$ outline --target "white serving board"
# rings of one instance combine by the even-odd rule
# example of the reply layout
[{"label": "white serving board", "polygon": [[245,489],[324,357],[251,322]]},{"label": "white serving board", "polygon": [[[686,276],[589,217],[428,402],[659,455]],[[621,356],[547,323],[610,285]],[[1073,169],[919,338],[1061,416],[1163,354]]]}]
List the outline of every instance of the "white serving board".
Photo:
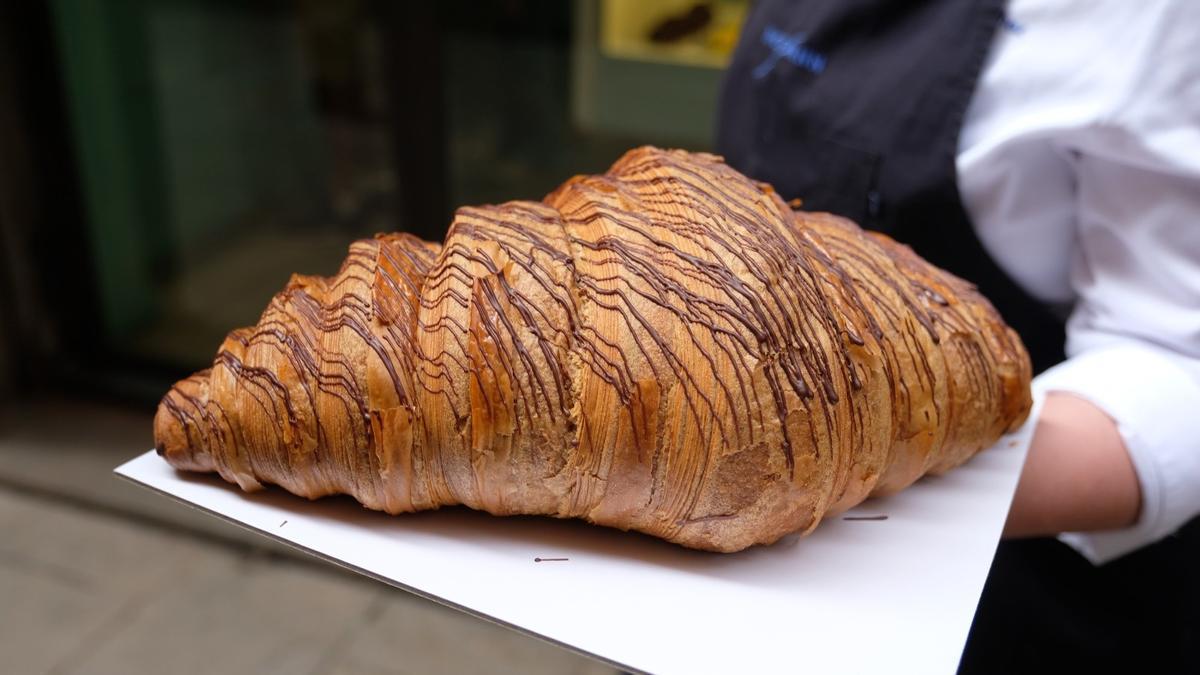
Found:
[{"label": "white serving board", "polygon": [[[1032,422],[947,475],[927,478],[896,496],[874,500],[821,524],[813,534],[734,554],[693,552],[646,536],[546,518],[499,518],[459,508],[397,517],[368,511],[347,498],[307,501],[275,489],[249,495],[214,476],[177,473],[151,450],[115,469],[119,475],[197,508],[376,579],[559,644],[629,670],[657,673],[952,673],[956,669],[1027,450],[1033,426]],[[884,515],[887,520],[846,520]],[[568,560],[536,562],[537,557]]]}]

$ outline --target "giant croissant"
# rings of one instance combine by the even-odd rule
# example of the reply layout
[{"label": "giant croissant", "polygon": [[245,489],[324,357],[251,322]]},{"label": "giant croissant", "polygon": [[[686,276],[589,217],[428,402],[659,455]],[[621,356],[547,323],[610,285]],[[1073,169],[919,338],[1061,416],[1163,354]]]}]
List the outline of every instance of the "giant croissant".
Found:
[{"label": "giant croissant", "polygon": [[175,468],[217,473],[248,491],[272,483],[309,499],[344,492],[371,509],[403,513],[459,504],[497,514],[543,514],[643,532],[690,547],[729,552],[814,528],[823,517],[958,465],[1023,422],[1030,408],[1030,363],[1021,342],[973,286],[921,260],[908,248],[832,215],[794,210],[766,184],[753,182],[709,155],[644,148],[627,153],[604,175],[576,176],[540,201],[461,208],[441,246],[399,233],[353,243],[340,272],[329,278],[294,275],[254,327],[235,330],[223,342],[212,367],[179,382],[162,400],[155,421],[156,448]]}]

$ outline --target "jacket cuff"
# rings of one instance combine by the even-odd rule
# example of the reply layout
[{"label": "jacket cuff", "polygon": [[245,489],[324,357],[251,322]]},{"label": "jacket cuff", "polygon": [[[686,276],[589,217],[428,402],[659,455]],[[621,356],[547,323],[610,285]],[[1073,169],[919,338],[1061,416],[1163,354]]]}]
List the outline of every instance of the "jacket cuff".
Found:
[{"label": "jacket cuff", "polygon": [[1200,511],[1200,385],[1176,359],[1182,358],[1142,344],[1120,344],[1084,352],[1043,373],[1034,380],[1034,387],[1043,394],[1053,391],[1066,392],[1092,402],[1115,421],[1135,469],[1141,489],[1142,502],[1138,521],[1131,527],[1111,531],[1063,533],[1058,537],[1097,566],[1168,536]]}]

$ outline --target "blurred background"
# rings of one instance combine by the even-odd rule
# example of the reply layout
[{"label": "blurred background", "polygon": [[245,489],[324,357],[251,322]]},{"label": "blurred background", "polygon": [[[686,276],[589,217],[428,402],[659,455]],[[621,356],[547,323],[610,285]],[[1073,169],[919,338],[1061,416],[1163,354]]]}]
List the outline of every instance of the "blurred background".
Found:
[{"label": "blurred background", "polygon": [[603,0],[388,2],[381,0],[53,0],[0,5],[0,534],[0,651],[10,672],[607,672],[605,666],[308,560],[113,479],[111,468],[150,447],[153,406],[173,381],[208,364],[226,331],[251,324],[291,273],[328,274],[336,270],[352,239],[399,229],[440,241],[456,206],[539,197],[573,174],[602,171],[631,146],[649,143],[701,150],[709,147],[719,78],[736,40],[747,2]]}]

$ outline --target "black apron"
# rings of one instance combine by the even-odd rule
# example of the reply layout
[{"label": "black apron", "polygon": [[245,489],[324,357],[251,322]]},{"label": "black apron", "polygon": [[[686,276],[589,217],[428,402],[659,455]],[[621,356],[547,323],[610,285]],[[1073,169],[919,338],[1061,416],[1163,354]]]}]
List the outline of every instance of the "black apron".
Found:
[{"label": "black apron", "polygon": [[[730,164],[754,178],[770,182],[785,199],[801,198],[805,209],[835,212],[911,245],[922,257],[976,284],[1024,339],[1037,373],[1063,359],[1064,327],[1061,318],[1025,293],[992,260],[978,240],[958,194],[955,158],[964,116],[992,42],[1004,19],[1004,0],[762,0],[752,7],[724,82],[719,103],[716,148]],[[1189,561],[1197,561],[1197,536],[1193,533],[1152,545],[1105,566],[1095,567],[1054,538],[1001,543],[985,588],[961,666],[963,672],[1038,672],[1061,663],[1073,671],[1089,667],[1104,672],[1121,665],[1167,672],[1200,672],[1196,576]]]}]

